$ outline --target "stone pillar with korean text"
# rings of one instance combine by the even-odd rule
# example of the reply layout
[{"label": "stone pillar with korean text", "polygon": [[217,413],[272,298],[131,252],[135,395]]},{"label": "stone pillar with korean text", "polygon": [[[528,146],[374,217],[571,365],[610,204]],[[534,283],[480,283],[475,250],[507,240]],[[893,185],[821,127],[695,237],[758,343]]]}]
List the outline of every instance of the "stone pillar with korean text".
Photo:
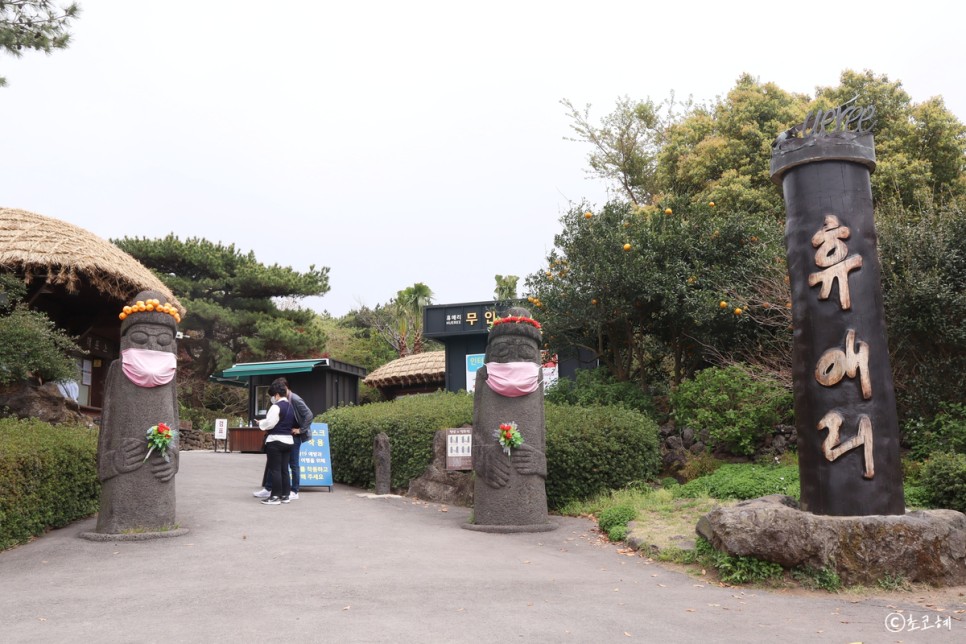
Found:
[{"label": "stone pillar with korean text", "polygon": [[870,178],[876,164],[871,129],[874,107],[863,108],[850,102],[840,107],[812,112],[803,123],[781,134],[772,146],[771,177],[782,187],[786,204],[785,241],[793,307],[793,382],[801,483],[801,508],[816,515],[850,516],[903,514],[905,510],[899,454],[899,437],[894,390],[887,343]]}]

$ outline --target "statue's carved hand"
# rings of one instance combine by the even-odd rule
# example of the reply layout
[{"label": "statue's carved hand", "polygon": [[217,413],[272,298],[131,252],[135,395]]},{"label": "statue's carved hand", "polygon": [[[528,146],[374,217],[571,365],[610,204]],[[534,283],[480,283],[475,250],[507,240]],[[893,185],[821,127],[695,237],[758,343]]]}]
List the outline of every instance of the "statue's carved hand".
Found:
[{"label": "statue's carved hand", "polygon": [[480,450],[482,462],[477,470],[477,472],[489,486],[498,489],[505,487],[509,481],[510,475],[510,467],[509,460],[503,452],[499,445],[489,445]]},{"label": "statue's carved hand", "polygon": [[513,465],[517,472],[522,475],[536,475],[546,478],[546,455],[531,445],[524,443],[513,450],[512,457]]},{"label": "statue's carved hand", "polygon": [[162,458],[158,459],[152,459],[152,472],[156,478],[162,482],[166,482],[172,479],[178,471],[178,454],[169,452],[170,463]]},{"label": "statue's carved hand", "polygon": [[119,449],[115,450],[114,457],[114,464],[115,468],[118,473],[128,473],[137,469],[142,465],[147,448],[145,441],[134,438],[126,438],[121,441],[121,445]]}]

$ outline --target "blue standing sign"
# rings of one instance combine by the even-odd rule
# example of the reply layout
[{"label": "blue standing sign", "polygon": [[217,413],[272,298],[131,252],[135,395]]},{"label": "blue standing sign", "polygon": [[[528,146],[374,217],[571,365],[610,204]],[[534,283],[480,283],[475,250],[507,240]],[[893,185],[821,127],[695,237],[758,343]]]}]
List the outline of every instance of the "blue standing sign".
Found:
[{"label": "blue standing sign", "polygon": [[300,446],[299,465],[300,487],[328,487],[330,492],[333,484],[330,456],[328,425],[324,423],[311,423],[312,438]]}]

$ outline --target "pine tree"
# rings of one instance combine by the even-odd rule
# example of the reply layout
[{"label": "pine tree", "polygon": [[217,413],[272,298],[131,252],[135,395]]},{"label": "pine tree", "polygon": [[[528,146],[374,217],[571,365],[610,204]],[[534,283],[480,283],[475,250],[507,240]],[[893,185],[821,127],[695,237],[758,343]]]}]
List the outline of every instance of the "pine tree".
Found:
[{"label": "pine tree", "polygon": [[[5,51],[17,57],[21,56],[25,48],[40,51],[49,54],[56,49],[65,49],[69,46],[70,36],[67,30],[70,25],[70,21],[79,15],[81,9],[76,2],[64,7],[59,7],[49,0],[0,0],[0,51]],[[6,85],[6,79],[0,75],[0,86]]]}]

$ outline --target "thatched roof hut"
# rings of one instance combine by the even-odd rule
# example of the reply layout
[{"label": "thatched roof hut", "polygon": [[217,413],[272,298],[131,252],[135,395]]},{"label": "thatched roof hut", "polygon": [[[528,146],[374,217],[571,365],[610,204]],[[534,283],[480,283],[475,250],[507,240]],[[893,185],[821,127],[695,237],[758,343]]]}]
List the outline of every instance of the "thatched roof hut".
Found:
[{"label": "thatched roof hut", "polygon": [[86,230],[63,221],[16,209],[0,208],[0,273],[7,273],[23,280],[27,290],[24,301],[29,308],[45,313],[55,324],[76,339],[84,354],[78,357],[81,374],[79,401],[82,407],[99,408],[102,401],[104,381],[109,363],[118,357],[121,321],[118,316],[124,306],[141,290],[161,291],[184,316],[184,307],[152,272],[119,248]]},{"label": "thatched roof hut", "polygon": [[444,350],[415,354],[394,360],[376,369],[365,378],[363,383],[376,388],[389,400],[401,395],[432,392],[445,388],[446,359]]},{"label": "thatched roof hut", "polygon": [[66,222],[18,209],[0,208],[0,269],[22,275],[28,285],[43,285],[62,286],[68,293],[77,293],[87,284],[104,295],[119,302],[125,302],[141,290],[156,290],[164,293],[184,316],[185,310],[165,285],[149,270],[132,257],[107,241],[86,230]]}]

